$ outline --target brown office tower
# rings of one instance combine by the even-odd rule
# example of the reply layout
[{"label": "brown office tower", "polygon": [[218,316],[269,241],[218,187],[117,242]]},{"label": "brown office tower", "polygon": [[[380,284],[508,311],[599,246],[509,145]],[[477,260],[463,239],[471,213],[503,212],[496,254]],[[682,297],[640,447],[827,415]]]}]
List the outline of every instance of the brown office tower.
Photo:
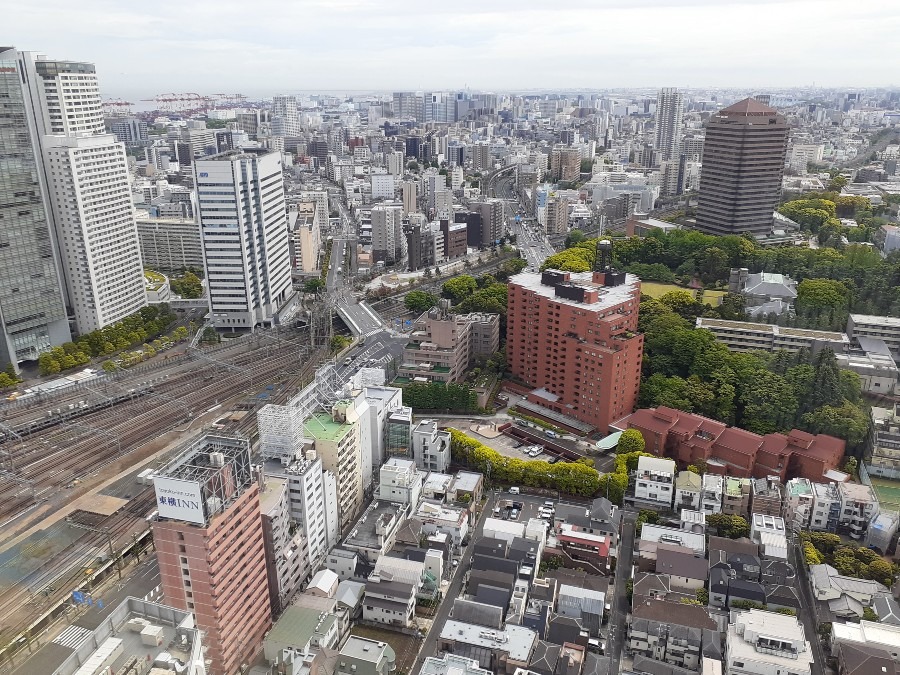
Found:
[{"label": "brown office tower", "polygon": [[509,280],[507,335],[507,354],[509,367],[514,377],[534,388],[519,406],[525,413],[542,417],[560,426],[584,433],[592,429],[606,433],[611,423],[631,413],[637,401],[643,349],[643,335],[637,334],[640,282],[638,277],[611,269],[611,244],[607,240],[598,243],[598,261],[594,272],[574,273],[550,270],[539,273],[525,272],[514,276]]},{"label": "brown office tower", "polygon": [[780,198],[789,127],[784,117],[775,110],[752,98],[748,98],[720,111],[711,117],[706,127],[696,229],[709,234],[768,234],[772,230],[774,210]]},{"label": "brown office tower", "polygon": [[152,526],[165,602],[176,608],[193,612],[198,626],[206,635],[207,655],[211,662],[210,675],[233,675],[260,650],[265,633],[272,625],[260,508],[259,489],[251,468],[249,443],[246,439],[208,435],[195,442],[154,477],[158,515]]}]

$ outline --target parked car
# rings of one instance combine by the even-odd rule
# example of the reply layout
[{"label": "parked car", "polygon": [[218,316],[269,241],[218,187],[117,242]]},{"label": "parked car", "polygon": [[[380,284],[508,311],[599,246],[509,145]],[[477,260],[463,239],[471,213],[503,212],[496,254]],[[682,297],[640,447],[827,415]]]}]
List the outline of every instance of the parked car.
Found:
[{"label": "parked car", "polygon": [[512,494],[516,495],[520,494],[520,488],[518,487],[510,487],[509,489],[509,493]]},{"label": "parked car", "polygon": [[518,518],[519,514],[519,510],[514,508],[511,512],[510,515],[510,519],[514,520]]}]

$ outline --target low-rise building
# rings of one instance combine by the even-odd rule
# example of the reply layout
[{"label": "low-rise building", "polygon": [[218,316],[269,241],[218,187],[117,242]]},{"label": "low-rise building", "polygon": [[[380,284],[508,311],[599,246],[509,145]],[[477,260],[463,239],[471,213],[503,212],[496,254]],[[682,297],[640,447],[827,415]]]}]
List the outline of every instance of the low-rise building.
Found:
[{"label": "low-rise building", "polygon": [[812,350],[823,347],[831,348],[837,355],[849,351],[850,341],[845,333],[786,327],[772,324],[725,320],[699,316],[696,321],[696,327],[711,331],[717,342],[724,344],[729,350],[738,352],[761,351],[768,352],[782,350],[793,353],[805,348]]},{"label": "low-rise building", "polygon": [[676,528],[657,525],[644,524],[641,530],[639,545],[640,557],[655,561],[657,545],[661,543],[678,545],[689,549],[697,555],[705,555],[706,549],[706,540],[704,532],[695,533]]},{"label": "low-rise building", "polygon": [[285,660],[285,652],[292,652],[296,654],[304,654],[317,653],[323,650],[337,650],[341,638],[338,619],[332,614],[327,614],[312,608],[289,605],[267,634],[263,644],[266,661],[271,664]]},{"label": "low-rise building", "polygon": [[794,478],[786,483],[784,494],[784,517],[788,528],[795,531],[809,528],[813,510],[814,496],[812,483],[808,479],[802,478]]},{"label": "low-rise building", "polygon": [[730,675],[771,675],[776,672],[785,675],[812,675],[813,658],[810,643],[806,640],[803,625],[796,617],[754,609],[735,612],[733,621],[728,627],[726,638],[725,671]]},{"label": "low-rise building", "polygon": [[366,509],[360,517],[353,525],[342,545],[344,549],[356,552],[362,560],[372,564],[387,553],[394,545],[398,531],[408,515],[410,506],[404,504],[375,500]]},{"label": "low-rise building", "polygon": [[429,535],[440,533],[446,534],[452,541],[454,546],[458,548],[469,533],[469,525],[468,510],[464,508],[456,508],[432,502],[423,502],[414,516],[422,523],[422,532]]},{"label": "low-rise building", "polygon": [[129,596],[103,618],[91,623],[96,628],[87,628],[76,623],[66,628],[53,640],[52,649],[44,649],[23,668],[28,672],[40,672],[49,675],[70,675],[74,673],[134,672],[144,660],[150,660],[149,665],[171,670],[177,665],[184,675],[206,675],[203,634],[196,626],[193,613]]},{"label": "low-rise building", "polygon": [[481,501],[484,484],[484,476],[480,473],[464,471],[458,471],[452,486],[453,499],[458,500],[467,495],[470,504],[476,504]]},{"label": "low-rise building", "polygon": [[900,357],[900,318],[896,317],[858,314],[850,314],[847,327],[847,334],[851,339],[870,338],[884,340],[894,357]]},{"label": "low-rise building", "polygon": [[492,671],[486,670],[480,667],[477,660],[449,654],[445,654],[443,658],[427,657],[424,661],[420,670],[420,675],[492,675]]},{"label": "low-rise building", "polygon": [[852,538],[858,540],[864,538],[870,522],[879,514],[879,503],[874,490],[871,486],[860,483],[843,482],[837,484],[841,503],[841,512],[839,518],[839,527],[846,530]]},{"label": "low-rise building", "polygon": [[786,560],[788,547],[787,536],[784,519],[779,516],[753,513],[750,520],[751,533],[751,539],[757,542],[760,546],[760,553],[763,558]]},{"label": "low-rise building", "polygon": [[391,627],[409,628],[412,624],[414,619],[417,590],[417,585],[389,579],[374,575],[365,582],[365,596],[363,602],[363,620],[383,624]]},{"label": "low-rise building", "polygon": [[446,621],[438,639],[438,652],[458,655],[478,661],[480,667],[498,674],[513,675],[517,668],[527,668],[538,640],[537,633],[527,628],[508,623],[503,630],[491,630],[479,625],[450,620]]},{"label": "low-rise building", "polygon": [[628,628],[627,653],[642,656],[698,672],[702,658],[705,640],[714,635],[717,642],[719,638],[717,626],[703,607],[654,599],[633,607],[632,620]]},{"label": "low-rise building", "polygon": [[727,475],[724,479],[724,489],[722,497],[722,513],[729,515],[738,515],[747,518],[750,512],[750,503],[751,483],[749,478],[740,478]]},{"label": "low-rise building", "polygon": [[715,474],[708,473],[703,475],[701,496],[699,509],[707,514],[714,514],[723,511],[723,498],[726,479],[722,476]]},{"label": "low-rise building", "polygon": [[858,623],[849,623],[834,622],[832,627],[831,642],[833,651],[844,645],[875,648],[885,650],[895,662],[900,662],[900,627],[862,620]]},{"label": "low-rise building", "polygon": [[703,480],[701,476],[691,471],[680,471],[675,480],[675,492],[674,509],[679,510],[686,508],[695,510],[700,508],[700,504],[702,484]]},{"label": "low-rise building", "polygon": [[637,472],[635,478],[635,500],[665,509],[671,509],[675,495],[675,462],[671,460],[653,457],[643,456],[638,459]]},{"label": "low-rise building", "polygon": [[422,490],[423,474],[419,471],[413,461],[397,457],[390,457],[379,470],[379,485],[378,496],[381,501],[408,504],[413,508],[418,504]]},{"label": "low-rise building", "polygon": [[813,595],[819,601],[827,602],[829,611],[836,616],[856,619],[862,617],[865,608],[872,607],[877,594],[888,591],[883,585],[873,580],[859,579],[842,575],[834,568],[827,564],[811,565],[809,574]]},{"label": "low-rise building", "polygon": [[750,506],[752,514],[759,514],[777,516],[782,513],[782,501],[781,484],[778,478],[773,476],[752,479],[751,486],[751,502]]},{"label": "low-rise building", "polygon": [[439,429],[437,420],[421,420],[412,430],[412,454],[416,467],[423,471],[433,471],[444,472],[450,467],[450,451],[451,437],[449,431]]},{"label": "low-rise building", "polygon": [[598,572],[606,573],[610,568],[609,560],[611,547],[610,537],[604,535],[589,533],[578,529],[567,523],[562,523],[559,528],[556,537],[562,549],[573,559],[586,562],[595,566]]},{"label": "low-rise building", "polygon": [[338,657],[335,671],[337,675],[390,675],[395,671],[396,657],[395,652],[389,644],[351,635],[340,650]]},{"label": "low-rise building", "polygon": [[862,390],[871,394],[882,395],[890,395],[894,394],[900,372],[890,349],[883,340],[874,338],[858,337],[851,346],[849,353],[837,355],[838,364],[840,368],[854,372],[860,377]]}]

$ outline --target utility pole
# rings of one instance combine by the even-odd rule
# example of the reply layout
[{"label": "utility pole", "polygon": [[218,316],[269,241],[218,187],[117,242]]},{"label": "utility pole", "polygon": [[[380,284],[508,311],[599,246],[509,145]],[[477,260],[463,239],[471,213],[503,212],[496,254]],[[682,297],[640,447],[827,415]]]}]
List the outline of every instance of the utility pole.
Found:
[{"label": "utility pole", "polygon": [[115,562],[119,580],[122,581],[122,573],[120,557],[114,547],[111,533],[109,528],[99,527],[86,524],[75,521],[71,516],[67,516],[64,521],[73,527],[95,533],[101,534],[106,537],[110,552]]}]

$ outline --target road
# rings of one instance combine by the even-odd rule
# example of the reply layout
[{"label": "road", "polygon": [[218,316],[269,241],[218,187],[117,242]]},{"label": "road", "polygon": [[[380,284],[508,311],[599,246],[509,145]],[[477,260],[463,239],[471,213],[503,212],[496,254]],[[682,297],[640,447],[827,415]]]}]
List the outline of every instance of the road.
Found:
[{"label": "road", "polygon": [[469,537],[469,544],[463,551],[455,574],[434,617],[431,629],[424,640],[418,656],[410,672],[414,674],[418,673],[425,658],[435,655],[438,639],[453,606],[453,600],[460,595],[464,579],[474,553],[474,543],[482,537],[484,521],[492,511],[497,494],[492,491],[487,493],[487,497],[477,525]]},{"label": "road", "polygon": [[798,572],[798,583],[801,591],[800,596],[801,606],[798,612],[798,617],[804,626],[806,637],[812,647],[812,655],[814,663],[813,672],[825,674],[831,672],[826,666],[826,660],[823,653],[822,644],[817,631],[818,620],[816,614],[816,605],[811,592],[807,569],[799,545],[796,539],[789,548],[792,552],[793,559],[790,561]]},{"label": "road", "polygon": [[629,601],[625,590],[625,586],[628,579],[632,578],[633,551],[635,530],[636,513],[632,511],[624,511],[613,588],[615,596],[611,606],[611,613],[608,624],[609,632],[606,653],[610,660],[610,668],[609,673],[620,673],[620,662],[626,635],[626,620],[629,610]]},{"label": "road", "polygon": [[534,221],[519,220],[521,222],[515,222],[515,215],[511,215],[508,224],[508,230],[516,236],[516,243],[523,257],[529,263],[529,269],[538,270],[545,259],[556,252],[544,233],[540,230],[540,226]]}]

